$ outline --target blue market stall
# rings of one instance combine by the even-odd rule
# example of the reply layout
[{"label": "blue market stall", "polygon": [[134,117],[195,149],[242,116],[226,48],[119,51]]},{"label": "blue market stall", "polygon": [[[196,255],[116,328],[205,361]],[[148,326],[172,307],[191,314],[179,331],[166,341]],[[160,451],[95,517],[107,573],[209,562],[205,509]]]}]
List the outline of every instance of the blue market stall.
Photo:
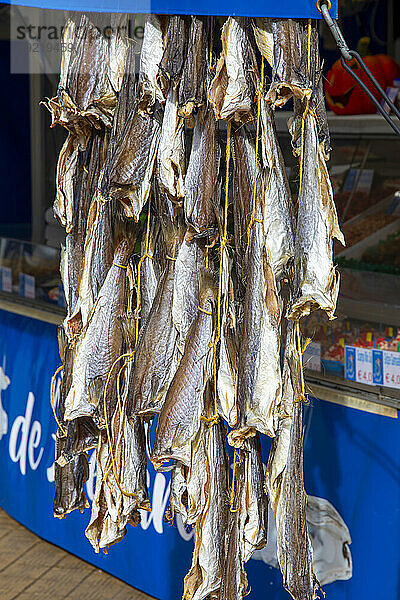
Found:
[{"label": "blue market stall", "polygon": [[[341,361],[327,360],[321,373],[321,348],[317,345],[307,359],[317,367],[307,372],[311,398],[305,409],[305,486],[310,497],[308,518],[320,577],[329,600],[395,598],[400,592],[400,553],[398,541],[400,530],[400,442],[398,416],[400,405],[400,386],[384,385],[384,373],[379,381],[364,382],[362,377],[370,375],[367,367],[344,373]],[[148,460],[148,480],[152,511],[142,513],[141,523],[135,528],[129,527],[124,541],[110,548],[108,554],[95,554],[83,533],[89,521],[89,509],[82,515],[76,511],[63,520],[54,519],[52,509],[54,490],[54,443],[56,427],[51,401],[50,387],[52,376],[60,364],[57,343],[57,324],[62,321],[63,311],[50,304],[16,297],[5,290],[2,271],[0,302],[0,504],[9,514],[41,537],[69,551],[160,600],[171,600],[182,596],[182,581],[189,568],[193,546],[193,532],[178,521],[175,527],[165,523],[163,519],[169,497],[169,474],[155,472]],[[236,2],[213,3],[203,0],[194,7],[181,0],[172,5],[159,0],[153,2],[120,0],[117,4],[109,0],[70,1],[67,10],[106,12],[205,14],[319,18],[315,0],[266,3],[258,0],[249,6]],[[346,323],[369,319],[378,324],[376,329],[400,327],[400,312],[392,282],[381,278],[378,283],[355,292],[354,279],[344,273],[339,313],[346,316]],[[282,578],[277,566],[272,515],[270,521],[270,541],[266,550],[256,553],[247,566],[251,600],[267,597],[276,600],[286,600],[289,596],[282,587]],[[385,123],[372,118],[367,126],[361,119],[351,118],[329,122],[342,150],[347,147],[342,138],[373,135],[375,143],[375,156],[394,141]],[[56,0],[17,2],[21,6],[64,10],[66,5]],[[95,462],[93,453],[90,459],[90,476],[85,488],[88,499],[92,501],[95,484]],[[284,145],[287,115],[276,115]],[[387,305],[382,309],[377,290],[384,291]],[[331,15],[337,17],[338,1],[332,0]],[[348,355],[357,354],[350,342],[346,341]],[[59,375],[55,382],[55,402],[61,381]],[[269,447],[264,441],[263,458],[266,463]],[[390,340],[395,334],[389,332],[386,337]],[[396,156],[398,145],[390,154]]]}]

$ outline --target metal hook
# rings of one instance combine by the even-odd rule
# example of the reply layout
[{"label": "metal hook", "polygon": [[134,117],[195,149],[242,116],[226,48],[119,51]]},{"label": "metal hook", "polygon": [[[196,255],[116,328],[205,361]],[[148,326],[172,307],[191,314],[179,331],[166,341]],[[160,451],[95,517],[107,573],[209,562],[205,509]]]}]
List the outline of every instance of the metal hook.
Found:
[{"label": "metal hook", "polygon": [[376,79],[372,74],[360,56],[357,52],[349,49],[336,20],[331,18],[329,11],[331,5],[330,0],[317,0],[317,8],[322,15],[334,38],[342,55],[341,60],[342,66],[363,90],[374,104],[379,112],[395,132],[398,135],[400,135],[400,128],[383,108],[378,100],[374,96],[366,85],[354,71],[346,62],[355,59],[370,81],[396,116],[400,119],[400,112],[387,95]]}]

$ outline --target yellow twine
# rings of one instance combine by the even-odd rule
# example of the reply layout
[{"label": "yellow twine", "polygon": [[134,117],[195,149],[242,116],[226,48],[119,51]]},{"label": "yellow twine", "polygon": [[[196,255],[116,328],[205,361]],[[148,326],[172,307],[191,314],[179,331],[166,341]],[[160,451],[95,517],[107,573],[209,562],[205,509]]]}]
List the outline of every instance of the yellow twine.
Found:
[{"label": "yellow twine", "polygon": [[138,265],[137,297],[136,313],[135,334],[135,347],[137,344],[139,333],[139,317],[141,301],[141,294],[140,290],[141,282],[141,266],[145,259],[148,258],[152,259],[153,257],[149,255],[148,251],[149,243],[150,218],[151,212],[151,195],[149,198],[148,214],[146,231],[145,252],[141,258]]},{"label": "yellow twine", "polygon": [[251,229],[255,222],[263,222],[255,218],[256,206],[257,175],[258,165],[258,155],[259,137],[260,121],[261,103],[261,99],[264,81],[264,57],[262,57],[261,62],[261,74],[258,92],[257,105],[257,119],[256,132],[255,155],[254,182],[253,191],[252,208],[252,212],[250,222],[248,228],[248,244],[249,242]]},{"label": "yellow twine", "polygon": [[203,308],[199,306],[198,309],[200,311],[204,313],[205,314],[212,316],[212,312],[210,311],[208,311]]},{"label": "yellow twine", "polygon": [[118,267],[123,269],[127,269],[127,266],[123,265],[120,264],[115,262],[116,261],[113,261],[113,265],[117,266]]},{"label": "yellow twine", "polygon": [[166,257],[167,259],[172,261],[176,261],[177,259],[176,257],[172,257],[168,255],[166,255]]},{"label": "yellow twine", "polygon": [[[299,184],[298,203],[300,200],[302,188],[303,173],[304,163],[304,139],[305,121],[308,114],[311,113],[309,106],[309,97],[307,97],[305,109],[302,116],[301,131],[301,138],[300,159],[300,163],[299,167],[300,171],[299,178]],[[311,35],[311,19],[309,19],[308,22],[307,48],[307,62],[308,74],[310,78],[310,65]]]},{"label": "yellow twine", "polygon": [[51,403],[54,416],[58,426],[61,431],[66,438],[67,434],[67,433],[62,426],[58,419],[55,408],[54,401],[54,388],[55,380],[59,372],[64,368],[62,364],[61,366],[57,368],[51,380]]},{"label": "yellow twine", "polygon": [[219,277],[217,303],[217,333],[213,343],[212,342],[213,354],[213,363],[214,367],[213,371],[214,395],[214,414],[212,418],[212,424],[217,423],[219,419],[217,401],[217,372],[216,368],[217,352],[217,346],[221,337],[221,307],[222,285],[222,262],[223,252],[227,242],[227,226],[228,204],[229,180],[230,149],[231,143],[231,123],[227,122],[226,156],[225,199],[224,210],[224,223],[223,236],[220,245],[220,254]]},{"label": "yellow twine", "polygon": [[[128,497],[138,498],[136,493],[129,492],[123,489],[117,471],[114,454],[112,447],[112,440],[108,421],[107,410],[106,395],[109,382],[113,370],[117,362],[123,358],[132,356],[132,353],[125,353],[118,357],[114,362],[111,367],[109,371],[104,390],[103,397],[103,402],[104,416],[106,428],[107,438],[114,477],[118,487],[122,494]],[[106,479],[111,469],[108,469],[103,478],[103,482]]]},{"label": "yellow twine", "polygon": [[300,331],[299,324],[299,320],[296,323],[297,347],[299,354],[299,364],[301,384],[301,392],[295,402],[299,402],[301,401],[306,402],[307,400],[305,392],[305,385],[303,369],[303,355],[307,347],[311,341],[308,337],[302,349],[301,346]]}]

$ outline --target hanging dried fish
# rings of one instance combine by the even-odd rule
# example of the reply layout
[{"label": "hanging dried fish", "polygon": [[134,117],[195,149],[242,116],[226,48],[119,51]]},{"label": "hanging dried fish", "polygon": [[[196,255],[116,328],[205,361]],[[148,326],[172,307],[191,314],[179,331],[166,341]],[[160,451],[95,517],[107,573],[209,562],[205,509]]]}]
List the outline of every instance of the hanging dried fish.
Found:
[{"label": "hanging dried fish", "polygon": [[163,89],[168,89],[170,83],[175,84],[180,76],[183,66],[187,50],[189,22],[187,16],[173,15],[168,18],[168,27],[165,40],[164,52],[159,67],[159,75],[162,82]]},{"label": "hanging dried fish", "polygon": [[140,58],[139,79],[139,89],[140,109],[146,112],[150,112],[156,100],[162,103],[165,99],[164,94],[157,81],[157,77],[159,69],[159,65],[164,53],[164,39],[162,19],[156,15],[151,14],[147,16],[144,31]]},{"label": "hanging dried fish", "polygon": [[274,40],[272,23],[272,19],[262,17],[253,18],[253,28],[255,40],[258,48],[261,54],[267,61],[272,68],[274,68],[275,57],[274,56]]},{"label": "hanging dried fish", "polygon": [[183,354],[186,338],[190,327],[198,313],[199,299],[199,275],[202,268],[205,267],[205,250],[204,245],[199,243],[195,240],[189,241],[185,238],[178,252],[175,268],[175,275],[173,299],[172,312],[173,322],[178,332],[178,347],[182,355]]},{"label": "hanging dried fish", "polygon": [[[213,229],[216,223],[216,217],[215,213],[220,197],[219,173],[220,155],[216,132],[216,122],[211,109],[206,109],[203,114],[198,115],[194,125],[192,147],[185,182],[185,194],[184,205],[186,221],[191,224],[197,233],[208,235],[215,233]],[[203,167],[207,161],[207,168]]]},{"label": "hanging dried fish", "polygon": [[[203,424],[199,435],[203,440],[203,453],[199,464],[194,463],[192,458],[191,472],[201,478],[200,495],[202,499],[201,512],[196,517],[196,530],[195,545],[191,568],[184,581],[184,590],[183,597],[187,600],[204,600],[217,594],[221,585],[224,559],[225,535],[228,522],[229,504],[228,460],[226,452],[224,429],[221,422],[211,426]],[[205,417],[211,418],[214,411],[211,394],[209,394]],[[192,522],[189,511],[187,522]],[[188,494],[190,500],[190,485],[188,485]]]},{"label": "hanging dried fish", "polygon": [[65,335],[62,331],[60,337],[65,340],[61,343],[66,349],[60,352],[63,363],[63,369],[64,373],[60,389],[59,410],[59,420],[60,424],[57,429],[55,448],[54,480],[55,486],[55,495],[53,505],[53,513],[56,518],[66,518],[64,517],[77,508],[81,513],[89,506],[84,491],[84,485],[88,478],[88,461],[86,453],[74,456],[69,462],[63,461],[61,466],[58,461],[62,456],[67,442],[66,431],[67,426],[64,421],[65,401],[72,383],[72,378],[73,350],[68,345]]},{"label": "hanging dried fish", "polygon": [[177,93],[175,87],[171,85],[166,101],[159,145],[157,159],[158,180],[161,187],[165,189],[174,201],[177,201],[185,195],[184,185],[185,163],[184,126],[183,119],[178,116]]},{"label": "hanging dried fish", "polygon": [[307,67],[307,21],[303,20],[285,19],[272,19],[272,29],[274,46],[273,77],[271,85],[266,97],[274,106],[281,107],[293,96],[302,99],[311,97],[311,84]]},{"label": "hanging dried fish", "polygon": [[[74,364],[72,385],[66,400],[65,413],[65,419],[69,420],[83,416],[92,416],[102,399],[108,375],[114,362],[122,354],[122,329],[118,321],[119,315],[123,313],[126,281],[126,266],[133,247],[129,240],[123,239],[114,253],[114,261],[100,290],[88,322],[84,335],[80,338],[76,347]],[[100,422],[104,418],[99,416]]]},{"label": "hanging dried fish", "polygon": [[174,287],[175,269],[176,262],[174,258],[180,244],[179,233],[172,230],[168,241],[170,258],[167,262],[167,266],[160,279],[148,318],[143,326],[135,352],[128,393],[128,405],[127,412],[128,416],[139,414],[152,414],[157,413],[161,410],[166,393],[177,366],[176,362],[177,356],[176,343],[177,333],[172,320],[172,299]]},{"label": "hanging dried fish", "polygon": [[301,388],[300,377],[301,361],[295,339],[295,324],[290,324],[288,328],[283,375],[283,391],[280,412],[281,416],[277,435],[272,443],[266,474],[266,481],[268,492],[275,518],[277,530],[277,553],[285,587],[295,600],[310,600],[314,598],[315,579],[312,572],[312,551],[306,524],[306,498],[303,479],[303,441]]},{"label": "hanging dried fish", "polygon": [[187,52],[183,68],[181,80],[179,86],[179,115],[185,118],[189,117],[195,109],[206,103],[206,95],[205,84],[207,73],[207,56],[209,33],[209,17],[205,17],[191,16],[191,21],[187,48]]},{"label": "hanging dried fish", "polygon": [[137,526],[140,522],[140,514],[137,509],[150,510],[146,480],[146,461],[145,438],[142,420],[138,418],[131,425],[125,417],[121,423],[119,410],[116,410],[112,424],[113,439],[112,448],[113,456],[112,460],[109,443],[104,432],[100,438],[96,458],[97,474],[95,495],[92,506],[91,520],[85,533],[96,552],[118,542],[126,535],[126,524]]},{"label": "hanging dried fish", "polygon": [[258,70],[254,47],[254,43],[250,19],[246,17],[229,17],[225,23],[222,32],[222,53],[216,68],[216,74],[210,88],[209,97],[217,119],[233,120],[241,122],[245,122],[250,119],[253,108],[253,100],[258,81]]},{"label": "hanging dried fish", "polygon": [[162,467],[164,463],[173,460],[181,462],[188,467],[190,463],[190,444],[198,432],[202,405],[202,400],[205,386],[210,376],[210,359],[211,353],[210,344],[213,332],[212,313],[212,307],[215,297],[214,283],[209,275],[204,274],[200,294],[200,302],[197,316],[192,324],[188,334],[184,353],[167,393],[163,407],[158,420],[156,436],[151,455],[151,459],[156,469]]}]

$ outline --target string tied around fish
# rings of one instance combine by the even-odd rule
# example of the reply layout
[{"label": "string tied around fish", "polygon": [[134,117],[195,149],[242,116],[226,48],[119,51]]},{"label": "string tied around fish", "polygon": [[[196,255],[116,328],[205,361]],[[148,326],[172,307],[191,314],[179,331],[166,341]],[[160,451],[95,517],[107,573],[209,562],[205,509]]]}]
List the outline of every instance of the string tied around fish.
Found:
[{"label": "string tied around fish", "polygon": [[67,437],[67,431],[64,429],[59,420],[56,412],[54,400],[54,387],[56,378],[59,373],[64,370],[63,364],[56,369],[56,370],[51,380],[50,392],[51,398],[51,404],[53,412],[54,417],[58,427],[62,433],[63,437]]},{"label": "string tied around fish", "polygon": [[294,402],[302,402],[309,403],[308,396],[305,392],[305,385],[303,367],[303,356],[306,349],[311,342],[311,338],[307,338],[303,346],[301,346],[300,331],[299,323],[297,320],[296,325],[297,349],[299,353],[299,366],[301,386],[301,391],[299,395]]}]

